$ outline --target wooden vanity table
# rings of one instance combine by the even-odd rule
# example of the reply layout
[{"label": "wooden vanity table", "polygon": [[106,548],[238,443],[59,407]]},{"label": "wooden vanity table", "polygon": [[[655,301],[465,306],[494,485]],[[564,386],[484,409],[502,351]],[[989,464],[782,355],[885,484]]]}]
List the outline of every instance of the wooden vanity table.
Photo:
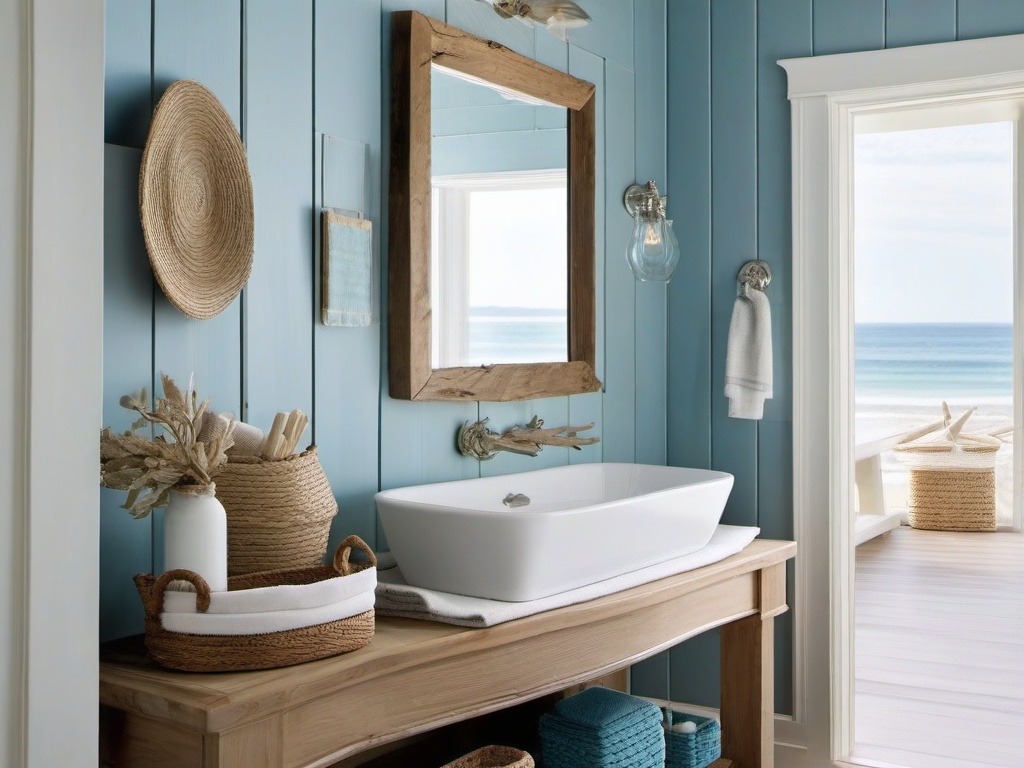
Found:
[{"label": "wooden vanity table", "polygon": [[757,540],[741,553],[714,564],[605,597],[484,629],[469,629],[429,622],[378,617],[376,636],[368,647],[350,654],[278,670],[217,674],[186,674],[159,669],[145,658],[140,641],[119,641],[104,648],[100,675],[101,743],[106,761],[117,768],[293,768],[328,765],[371,747],[543,696],[618,670],[710,628],[721,626],[723,756],[740,768],[767,768],[773,764],[773,618],[786,610],[785,563],[797,550],[793,542]]}]

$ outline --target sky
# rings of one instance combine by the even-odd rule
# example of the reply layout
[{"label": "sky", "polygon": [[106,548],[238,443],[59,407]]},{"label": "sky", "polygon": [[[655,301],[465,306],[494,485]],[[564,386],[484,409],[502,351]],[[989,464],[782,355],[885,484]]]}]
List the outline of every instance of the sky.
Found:
[{"label": "sky", "polygon": [[1013,133],[1010,121],[930,129],[857,135],[855,142],[855,318],[858,323],[961,322],[1012,323],[1013,282],[1012,257],[1012,179]]},{"label": "sky", "polygon": [[567,305],[567,267],[566,188],[474,192],[470,220],[470,306],[505,306],[539,308],[559,308],[564,312]]}]

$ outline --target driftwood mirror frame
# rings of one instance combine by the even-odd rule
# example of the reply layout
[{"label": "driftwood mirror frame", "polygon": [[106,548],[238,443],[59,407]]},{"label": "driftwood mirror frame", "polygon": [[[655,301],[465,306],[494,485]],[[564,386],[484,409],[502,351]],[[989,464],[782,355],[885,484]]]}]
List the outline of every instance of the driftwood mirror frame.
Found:
[{"label": "driftwood mirror frame", "polygon": [[[513,401],[597,391],[601,385],[595,374],[595,86],[523,56],[495,42],[477,37],[411,10],[392,13],[392,97],[389,219],[389,385],[392,398],[414,400]],[[433,64],[564,107],[568,110],[568,362],[513,364],[432,369],[431,364],[431,70]]]}]

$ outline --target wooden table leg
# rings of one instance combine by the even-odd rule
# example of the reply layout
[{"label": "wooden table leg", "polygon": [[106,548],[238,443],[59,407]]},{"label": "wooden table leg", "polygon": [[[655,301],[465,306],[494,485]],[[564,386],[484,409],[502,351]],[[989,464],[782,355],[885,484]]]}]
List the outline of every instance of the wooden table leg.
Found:
[{"label": "wooden table leg", "polygon": [[774,617],[785,610],[785,574],[784,565],[764,569],[759,573],[760,612],[723,626],[721,630],[721,711],[723,756],[732,759],[738,768],[773,768],[774,757]]},{"label": "wooden table leg", "polygon": [[249,724],[224,733],[215,733],[207,734],[204,739],[204,757],[203,768],[280,768],[283,764],[283,737],[281,716],[275,716],[265,720]]}]

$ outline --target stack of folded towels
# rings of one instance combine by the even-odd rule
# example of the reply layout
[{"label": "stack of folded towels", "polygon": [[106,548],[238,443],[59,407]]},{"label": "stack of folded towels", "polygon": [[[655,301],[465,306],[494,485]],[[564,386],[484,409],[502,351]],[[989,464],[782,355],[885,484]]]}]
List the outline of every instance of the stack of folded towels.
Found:
[{"label": "stack of folded towels", "polygon": [[610,689],[593,687],[558,703],[554,712],[542,715],[540,727],[544,764],[547,768],[665,768],[665,741],[661,710],[654,704]]}]

